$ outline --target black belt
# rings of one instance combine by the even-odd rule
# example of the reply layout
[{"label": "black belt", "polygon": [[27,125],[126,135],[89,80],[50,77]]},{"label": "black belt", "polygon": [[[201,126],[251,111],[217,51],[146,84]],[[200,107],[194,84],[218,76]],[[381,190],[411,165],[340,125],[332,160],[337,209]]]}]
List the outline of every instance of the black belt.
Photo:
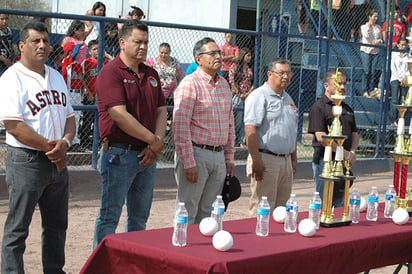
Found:
[{"label": "black belt", "polygon": [[124,149],[139,151],[143,149],[144,148],[134,145],[125,143],[111,142],[109,143],[109,147],[114,147]]},{"label": "black belt", "polygon": [[260,152],[276,156],[281,157],[286,157],[290,155],[291,154],[281,154],[275,153],[269,150],[265,149],[259,149],[259,153]]},{"label": "black belt", "polygon": [[209,150],[215,152],[220,152],[225,148],[222,146],[213,146],[197,144],[193,142],[192,141],[193,146],[200,147],[200,148]]}]

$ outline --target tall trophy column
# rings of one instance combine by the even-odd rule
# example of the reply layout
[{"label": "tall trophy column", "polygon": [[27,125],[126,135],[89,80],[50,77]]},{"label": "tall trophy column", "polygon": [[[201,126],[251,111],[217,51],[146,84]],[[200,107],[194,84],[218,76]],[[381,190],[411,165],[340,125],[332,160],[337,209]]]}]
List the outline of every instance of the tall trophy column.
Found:
[{"label": "tall trophy column", "polygon": [[[347,172],[345,175],[343,170],[344,162],[344,153],[343,144],[347,136],[342,135],[342,126],[340,121],[340,117],[342,113],[342,102],[346,97],[340,93],[339,87],[340,77],[341,73],[337,70],[334,78],[334,82],[337,87],[335,94],[331,96],[335,104],[332,108],[334,119],[328,129],[328,135],[321,136],[325,141],[324,166],[320,177],[324,182],[324,188],[322,212],[320,225],[324,227],[334,227],[338,226],[349,225],[351,222],[348,217],[348,212],[347,208],[349,196],[349,192],[350,180],[354,180],[354,176],[350,176],[349,165],[346,166]],[[345,180],[344,203],[346,206],[341,218],[334,218],[333,205],[333,198],[334,182],[342,179],[341,178]],[[335,160],[332,159],[332,147],[336,141],[336,145]]]}]

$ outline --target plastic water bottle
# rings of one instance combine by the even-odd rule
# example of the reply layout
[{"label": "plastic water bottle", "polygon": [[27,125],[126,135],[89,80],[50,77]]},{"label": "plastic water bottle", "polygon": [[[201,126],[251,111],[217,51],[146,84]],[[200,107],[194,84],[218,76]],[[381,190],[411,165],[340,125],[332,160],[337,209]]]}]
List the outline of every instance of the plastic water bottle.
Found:
[{"label": "plastic water bottle", "polygon": [[352,220],[352,223],[359,223],[360,217],[360,210],[361,196],[358,189],[357,188],[353,188],[353,189],[350,196],[349,205],[349,219]]},{"label": "plastic water bottle", "polygon": [[297,228],[298,205],[297,198],[296,200],[296,195],[292,193],[286,204],[286,217],[284,223],[284,230],[287,232],[295,232]]},{"label": "plastic water bottle", "polygon": [[187,242],[187,233],[188,217],[188,213],[184,205],[184,202],[179,202],[178,207],[175,213],[174,222],[174,230],[172,240],[173,245],[176,246],[185,246]]},{"label": "plastic water bottle", "polygon": [[268,201],[266,196],[262,196],[262,198],[258,205],[257,212],[257,220],[256,231],[256,235],[264,237],[268,235],[269,231],[270,210],[270,205]]},{"label": "plastic water bottle", "polygon": [[390,185],[386,192],[385,199],[385,204],[384,217],[387,218],[392,218],[392,215],[395,209],[396,196],[396,192],[393,185]]},{"label": "plastic water bottle", "polygon": [[223,228],[223,222],[225,207],[224,203],[222,199],[222,195],[217,195],[217,197],[215,201],[214,201],[212,205],[211,216],[214,220],[215,219],[218,224],[218,231],[222,230]]},{"label": "plastic water bottle", "polygon": [[316,225],[317,230],[319,228],[320,220],[321,209],[322,201],[320,197],[319,192],[314,192],[314,194],[311,200],[310,199],[309,214],[309,219],[311,219]]},{"label": "plastic water bottle", "polygon": [[369,193],[367,205],[367,214],[366,216],[367,220],[372,221],[376,221],[378,217],[378,211],[379,195],[376,187],[374,185]]}]

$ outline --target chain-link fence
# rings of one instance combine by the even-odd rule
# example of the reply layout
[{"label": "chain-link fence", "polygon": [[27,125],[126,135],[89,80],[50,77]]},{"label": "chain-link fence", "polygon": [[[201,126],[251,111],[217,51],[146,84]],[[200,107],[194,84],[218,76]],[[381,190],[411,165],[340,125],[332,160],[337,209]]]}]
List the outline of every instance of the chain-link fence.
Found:
[{"label": "chain-link fence", "polygon": [[[312,105],[323,93],[323,78],[327,69],[337,67],[347,75],[347,103],[354,108],[361,138],[358,157],[373,157],[386,150],[380,151],[378,144],[393,146],[395,128],[391,125],[395,120],[386,119],[389,106],[389,94],[379,93],[375,88],[383,90],[388,78],[385,68],[387,61],[387,47],[383,44],[368,46],[378,51],[375,70],[366,75],[360,48],[365,41],[357,39],[357,24],[363,25],[369,19],[365,12],[369,7],[359,17],[347,15],[347,0],[342,0],[340,10],[333,11],[329,22],[325,15],[328,11],[321,5],[318,13],[311,8],[313,1],[286,0],[282,1],[266,1],[257,10],[260,14],[259,31],[246,31],[238,29],[224,30],[220,29],[149,22],[149,48],[147,58],[156,61],[162,49],[161,44],[168,43],[171,55],[179,64],[184,76],[194,60],[192,51],[194,43],[206,36],[214,38],[219,46],[228,42],[226,36],[230,33],[232,46],[239,48],[239,60],[243,60],[245,52],[251,54],[250,71],[254,74],[251,83],[256,87],[262,85],[267,77],[267,63],[275,57],[285,57],[291,61],[294,75],[290,86],[287,91],[293,98],[298,108],[299,119],[298,132],[298,159],[310,160],[312,156],[312,135],[307,133],[308,121],[308,113]],[[25,23],[33,18],[45,17],[49,18],[50,42],[54,49],[47,63],[62,72],[67,82],[72,102],[75,107],[78,131],[74,145],[69,154],[69,164],[74,167],[95,167],[99,145],[98,133],[95,122],[96,116],[95,93],[93,84],[98,72],[98,68],[108,62],[119,53],[118,38],[118,29],[125,20],[112,18],[45,13],[11,10],[6,10],[10,15],[10,27],[13,31],[13,47],[17,56],[18,31]],[[244,132],[242,123],[243,105],[235,104],[234,111],[240,121],[237,122],[236,160],[245,161],[248,151],[244,146]],[[168,132],[165,141],[165,150],[157,165],[161,166],[173,163],[174,150],[173,139],[170,129],[173,100],[169,100]],[[96,19],[90,23],[98,30],[98,40],[88,39],[80,47],[76,45],[90,25],[83,23],[85,19]],[[229,64],[221,72],[234,84],[236,64]],[[0,157],[0,163],[4,163],[4,153]],[[355,13],[354,7],[348,12]],[[93,57],[97,48],[97,56]]]}]

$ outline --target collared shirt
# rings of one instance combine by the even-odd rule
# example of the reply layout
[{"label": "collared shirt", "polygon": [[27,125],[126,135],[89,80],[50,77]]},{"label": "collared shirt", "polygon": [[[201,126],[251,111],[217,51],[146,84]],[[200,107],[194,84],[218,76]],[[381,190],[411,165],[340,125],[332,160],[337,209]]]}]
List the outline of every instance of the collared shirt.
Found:
[{"label": "collared shirt", "polygon": [[257,131],[258,145],[260,149],[267,149],[275,153],[282,154],[289,154],[294,152],[296,148],[297,128],[297,109],[290,95],[285,92],[281,95],[278,94],[266,83],[252,92],[247,98],[245,102],[245,108],[244,121],[245,125],[255,126]]},{"label": "collared shirt", "polygon": [[96,85],[97,95],[97,101],[99,113],[99,129],[101,138],[107,137],[110,141],[131,144],[143,148],[148,144],[131,136],[126,133],[117,126],[112,119],[107,110],[112,107],[120,105],[126,106],[128,112],[147,129],[154,133],[156,128],[156,121],[158,108],[167,105],[161,89],[160,79],[156,71],[142,63],[139,64],[139,74],[137,74],[124,64],[119,56],[102,68],[97,79]]},{"label": "collared shirt", "polygon": [[[334,119],[332,109],[334,102],[329,99],[325,94],[319,100],[314,103],[310,111],[309,116],[309,120],[308,133],[322,132],[329,133],[328,128],[332,123]],[[340,116],[340,120],[342,127],[342,134],[348,137],[347,138],[342,146],[347,150],[351,150],[352,142],[352,133],[358,131],[353,110],[344,102],[342,102],[342,115]],[[324,147],[317,140],[315,135],[312,144],[313,147]]]},{"label": "collared shirt", "polygon": [[185,77],[176,89],[174,99],[173,126],[174,138],[177,155],[183,163],[185,169],[197,166],[194,157],[192,142],[203,145],[216,146],[224,146],[225,158],[226,162],[234,162],[234,142],[235,138],[234,121],[232,109],[231,91],[226,80],[217,74],[215,80],[202,70],[198,68],[195,72]]},{"label": "collared shirt", "polygon": [[[239,53],[239,49],[237,46],[233,45],[229,45],[229,47],[226,43],[220,46],[220,50],[222,51],[223,56],[229,56]],[[233,63],[232,61],[222,61],[222,65],[221,70],[224,71],[229,71],[230,67]]]},{"label": "collared shirt", "polygon": [[391,76],[390,81],[394,81],[396,80],[400,82],[404,79],[407,74],[409,75],[408,64],[407,65],[408,60],[408,56],[407,53],[403,53],[403,56],[401,56],[401,52],[392,52],[391,69]]}]

